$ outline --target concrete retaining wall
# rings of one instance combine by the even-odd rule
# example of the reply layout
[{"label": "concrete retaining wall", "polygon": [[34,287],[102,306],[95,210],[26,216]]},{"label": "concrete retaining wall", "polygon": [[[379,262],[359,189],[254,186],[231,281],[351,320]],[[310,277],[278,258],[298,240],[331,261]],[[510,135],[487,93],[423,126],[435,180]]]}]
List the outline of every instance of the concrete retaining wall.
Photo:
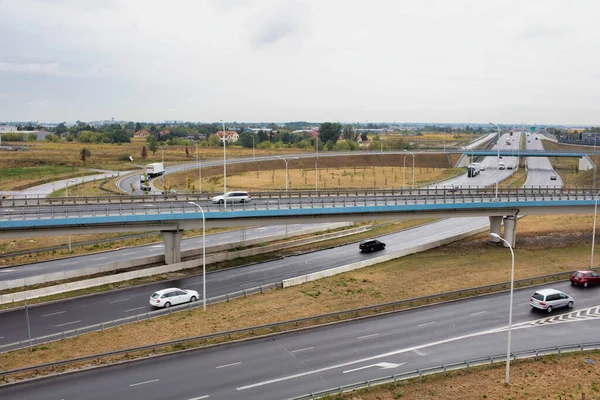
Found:
[{"label": "concrete retaining wall", "polygon": [[380,263],[412,254],[424,251],[463,239],[476,234],[490,230],[488,226],[484,226],[465,233],[422,245],[374,258],[346,265],[317,272],[301,276],[283,280],[283,288],[302,284],[311,281],[362,268]]},{"label": "concrete retaining wall", "polygon": [[[119,282],[165,273],[198,267],[202,265],[202,258],[188,261],[156,267],[149,268],[112,275],[73,282],[20,292],[0,295],[0,304],[20,301],[77,290],[99,286],[111,283]],[[206,263],[207,265],[219,262],[257,255],[263,254],[286,248],[322,241],[367,231],[371,227],[359,227],[346,231],[329,233],[315,237],[304,238],[277,244],[247,249],[234,252],[225,252],[206,254]],[[22,282],[22,280],[8,281],[9,282]]]},{"label": "concrete retaining wall", "polygon": [[[137,259],[91,267],[34,276],[22,279],[0,281],[0,290],[4,290],[63,280],[109,272],[127,269],[140,266],[164,262],[164,256],[159,255],[139,258]],[[325,226],[321,226],[295,231],[287,236],[291,237],[305,235],[327,230],[336,229],[353,225],[352,221],[351,222],[335,223]],[[248,240],[243,243],[248,246],[284,239],[286,234],[278,234],[256,239]],[[207,247],[206,254],[224,252],[240,246],[239,242]],[[186,258],[202,255],[202,248],[182,251],[182,257]],[[234,259],[228,254],[220,256],[215,256],[213,261],[209,262],[207,256],[207,263],[211,263],[221,261]]]}]

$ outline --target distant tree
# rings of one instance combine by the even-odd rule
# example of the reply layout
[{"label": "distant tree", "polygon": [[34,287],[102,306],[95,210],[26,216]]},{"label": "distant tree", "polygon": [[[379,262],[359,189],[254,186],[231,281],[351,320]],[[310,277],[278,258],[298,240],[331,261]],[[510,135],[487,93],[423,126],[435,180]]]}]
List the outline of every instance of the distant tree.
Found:
[{"label": "distant tree", "polygon": [[85,147],[81,149],[80,154],[80,159],[84,164],[85,165],[87,158],[91,156],[91,151],[89,150],[90,149]]},{"label": "distant tree", "polygon": [[221,145],[221,138],[217,135],[211,135],[208,140],[208,145],[211,147],[217,147]]},{"label": "distant tree", "polygon": [[363,141],[367,141],[368,139],[368,134],[365,130],[365,132],[362,132],[361,135],[361,140]]},{"label": "distant tree", "polygon": [[[259,142],[258,138],[256,134],[252,132],[245,132],[238,136],[240,137],[239,138],[237,144],[238,144],[245,148],[252,148],[254,142],[255,145],[259,143]],[[253,138],[254,136],[254,140],[253,142]]]},{"label": "distant tree", "polygon": [[269,136],[266,131],[260,130],[259,130],[257,135],[259,140],[259,142],[269,141]]},{"label": "distant tree", "polygon": [[352,141],[356,139],[356,132],[353,126],[351,125],[344,125],[343,127],[342,134],[345,140],[352,140]]},{"label": "distant tree", "polygon": [[153,124],[154,125],[151,125],[149,130],[150,134],[155,135],[159,132],[158,131],[157,127]]},{"label": "distant tree", "polygon": [[135,126],[135,123],[132,121],[130,121],[125,124],[125,129],[130,130],[134,130]]},{"label": "distant tree", "polygon": [[37,141],[38,138],[36,134],[32,132],[27,135],[27,141]]},{"label": "distant tree", "polygon": [[134,129],[136,132],[141,130],[143,129],[143,125],[142,127],[141,123],[137,122],[135,124],[135,129]]},{"label": "distant tree", "polygon": [[[46,134],[45,140],[48,142],[53,142],[55,143],[59,141],[60,140],[59,136],[58,136],[54,134],[48,134],[47,136]],[[4,134],[3,137],[5,136]]]},{"label": "distant tree", "polygon": [[335,144],[338,139],[342,133],[342,128],[341,124],[337,123],[324,122],[320,125],[319,132],[319,139],[325,143],[329,141]]},{"label": "distant tree", "polygon": [[158,141],[156,137],[152,135],[151,135],[147,137],[148,146],[149,150],[154,154],[157,152],[158,148]]},{"label": "distant tree", "polygon": [[54,130],[55,133],[59,135],[67,131],[67,130],[66,126],[64,122],[60,122],[62,123],[58,124]]},{"label": "distant tree", "polygon": [[146,146],[143,146],[141,152],[141,157],[143,161],[145,161],[147,157],[147,151]]}]

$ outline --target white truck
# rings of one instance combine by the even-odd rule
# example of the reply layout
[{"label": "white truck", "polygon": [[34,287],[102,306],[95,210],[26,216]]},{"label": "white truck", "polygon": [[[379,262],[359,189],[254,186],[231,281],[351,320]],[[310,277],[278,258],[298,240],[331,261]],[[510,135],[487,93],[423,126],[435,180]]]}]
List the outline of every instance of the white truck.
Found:
[{"label": "white truck", "polygon": [[481,163],[477,162],[472,163],[468,164],[467,169],[467,176],[470,177],[474,177],[478,175],[482,169],[481,167]]},{"label": "white truck", "polygon": [[506,168],[504,163],[503,161],[499,161],[499,164],[498,169],[500,170],[504,170]]},{"label": "white truck", "polygon": [[154,177],[158,176],[163,175],[165,171],[163,163],[151,163],[146,166],[146,174],[150,177]]}]

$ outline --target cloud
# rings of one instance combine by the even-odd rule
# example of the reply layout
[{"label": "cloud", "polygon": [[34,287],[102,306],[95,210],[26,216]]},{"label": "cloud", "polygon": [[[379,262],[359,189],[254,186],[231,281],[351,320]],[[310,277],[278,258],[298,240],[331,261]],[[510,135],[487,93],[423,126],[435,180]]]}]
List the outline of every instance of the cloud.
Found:
[{"label": "cloud", "polygon": [[516,37],[519,39],[531,40],[534,39],[554,39],[561,38],[570,34],[571,32],[571,28],[565,26],[555,25],[551,26],[547,25],[538,24],[529,27]]},{"label": "cloud", "polygon": [[49,101],[46,99],[44,100],[32,101],[28,102],[28,105],[33,106],[41,107],[45,107],[48,105]]},{"label": "cloud", "polygon": [[16,63],[0,62],[0,71],[11,72],[23,73],[46,74],[56,75],[60,74],[60,63]]},{"label": "cloud", "polygon": [[258,49],[269,46],[293,37],[298,37],[300,34],[308,31],[308,25],[305,21],[308,19],[302,17],[307,15],[307,8],[297,3],[290,5],[286,4],[265,12],[259,17],[250,19],[249,23],[250,27],[250,43],[256,49]]}]

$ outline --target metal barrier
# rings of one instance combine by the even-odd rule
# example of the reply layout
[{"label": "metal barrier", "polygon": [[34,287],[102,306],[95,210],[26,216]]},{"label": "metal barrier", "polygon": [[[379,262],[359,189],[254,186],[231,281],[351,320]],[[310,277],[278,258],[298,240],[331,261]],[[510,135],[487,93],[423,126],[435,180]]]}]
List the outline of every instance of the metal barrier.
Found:
[{"label": "metal barrier", "polygon": [[[461,369],[468,369],[476,366],[489,365],[506,360],[507,354],[499,354],[475,359],[465,360],[455,362],[421,369],[414,370],[350,384],[311,393],[288,399],[289,400],[314,400],[326,396],[337,395],[341,397],[346,393],[365,388],[369,389],[373,386],[392,383],[395,384],[399,381],[416,378],[422,379],[424,376],[442,373],[446,374],[449,371]],[[600,349],[600,342],[586,343],[540,348],[511,353],[511,361],[515,360],[554,354],[559,354],[567,352],[580,352]]]}]

